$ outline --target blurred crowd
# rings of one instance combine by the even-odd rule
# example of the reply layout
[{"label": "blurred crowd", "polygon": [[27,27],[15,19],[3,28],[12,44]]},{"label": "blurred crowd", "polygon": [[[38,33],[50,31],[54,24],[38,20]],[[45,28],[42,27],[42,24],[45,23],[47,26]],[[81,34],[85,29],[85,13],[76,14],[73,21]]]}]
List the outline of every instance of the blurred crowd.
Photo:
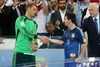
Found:
[{"label": "blurred crowd", "polygon": [[[0,29],[3,37],[15,37],[15,22],[17,18],[17,17],[21,16],[25,14],[25,5],[26,7],[27,3],[31,3],[29,2],[36,4],[38,8],[37,14],[36,17],[33,17],[33,21],[34,20],[37,22],[38,26],[38,34],[45,35],[48,33],[50,33],[52,36],[52,32],[53,33],[55,29],[51,29],[53,28],[49,29],[52,31],[50,32],[46,30],[47,26],[46,28],[46,23],[51,22],[55,28],[59,30],[59,29],[63,31],[63,33],[66,29],[64,23],[64,16],[66,12],[70,11],[76,14],[77,20],[77,26],[79,26],[80,27],[84,18],[85,16],[85,18],[89,16],[89,14],[87,8],[89,3],[92,2],[93,2],[93,1],[93,0],[89,0],[91,1],[87,0],[66,0],[66,3],[60,3],[56,0],[0,0]],[[99,0],[96,1],[97,0],[95,0],[94,1],[95,2],[99,2]]]}]

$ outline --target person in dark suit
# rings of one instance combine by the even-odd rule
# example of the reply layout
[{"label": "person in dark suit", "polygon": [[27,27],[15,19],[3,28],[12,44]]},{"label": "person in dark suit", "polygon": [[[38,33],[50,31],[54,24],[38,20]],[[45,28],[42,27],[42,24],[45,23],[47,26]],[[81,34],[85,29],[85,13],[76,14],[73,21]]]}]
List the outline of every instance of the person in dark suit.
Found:
[{"label": "person in dark suit", "polygon": [[15,23],[16,19],[20,16],[23,16],[25,14],[26,10],[25,11],[26,4],[24,2],[26,1],[16,0],[12,0],[13,2],[14,3],[10,6],[13,8],[13,16],[12,20],[13,24],[12,22],[11,27],[12,31],[11,32],[14,37],[15,35]]},{"label": "person in dark suit", "polygon": [[[12,6],[11,6],[16,14],[17,18],[20,16],[23,16],[25,14],[26,10],[25,9],[26,5],[25,0],[24,1],[18,0],[12,0],[13,2]],[[19,11],[19,12],[18,13],[18,11]]]},{"label": "person in dark suit", "polygon": [[[47,22],[45,25],[46,31],[49,32],[45,35],[50,38],[60,39],[63,35],[64,32],[60,29],[56,28],[55,25],[52,24],[52,22]],[[41,45],[40,48],[41,49],[46,49],[44,48],[53,49],[63,48],[63,45],[59,45],[49,42],[51,43]]]},{"label": "person in dark suit", "polygon": [[[82,28],[84,32],[87,31],[88,37],[88,57],[100,57],[100,24],[99,26],[100,22],[99,14],[100,16],[99,11],[99,4],[97,3],[90,3],[88,7],[90,15],[88,18],[84,19],[83,23],[81,28]],[[96,18],[97,20],[96,22],[95,20]],[[97,26],[95,23],[97,22]]]},{"label": "person in dark suit", "polygon": [[55,13],[52,13],[50,21],[55,25],[57,26],[55,27],[57,27],[64,31],[66,30],[66,26],[64,24],[64,17],[66,12],[68,12],[67,7],[66,9],[67,4],[67,0],[58,0],[58,4],[59,10],[54,12]]},{"label": "person in dark suit", "polygon": [[47,36],[62,36],[64,32],[60,29],[56,28],[55,25],[52,24],[52,22],[47,22],[45,26],[47,33],[48,31]]},{"label": "person in dark suit", "polygon": [[9,7],[4,4],[4,0],[0,0],[0,26],[2,34],[2,36],[11,36],[11,32],[10,32],[11,30],[10,26],[11,28],[12,19],[12,15],[13,11],[11,7]]}]

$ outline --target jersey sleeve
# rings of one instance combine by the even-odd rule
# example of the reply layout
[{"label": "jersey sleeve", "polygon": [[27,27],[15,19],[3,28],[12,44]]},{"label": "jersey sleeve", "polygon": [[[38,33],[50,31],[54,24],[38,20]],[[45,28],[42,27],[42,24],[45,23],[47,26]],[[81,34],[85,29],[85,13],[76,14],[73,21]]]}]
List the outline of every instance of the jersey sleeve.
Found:
[{"label": "jersey sleeve", "polygon": [[[21,17],[17,19],[16,22],[16,28],[19,29],[20,33],[21,33],[26,36],[30,38],[34,38],[38,35],[36,34],[32,34],[34,33],[30,32],[29,28],[28,30],[27,28],[24,21],[24,18],[21,18]],[[16,32],[17,34],[17,31]]]},{"label": "jersey sleeve", "polygon": [[77,33],[78,35],[78,41],[82,44],[86,43],[86,38],[82,30],[83,29],[79,29],[79,32]]}]

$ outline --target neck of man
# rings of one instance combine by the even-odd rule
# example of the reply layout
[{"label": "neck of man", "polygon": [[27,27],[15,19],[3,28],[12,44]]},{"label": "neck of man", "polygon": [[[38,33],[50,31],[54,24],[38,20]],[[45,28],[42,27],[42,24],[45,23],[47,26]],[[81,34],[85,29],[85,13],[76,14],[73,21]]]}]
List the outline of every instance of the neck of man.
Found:
[{"label": "neck of man", "polygon": [[31,20],[32,18],[32,16],[28,13],[26,12],[25,16],[29,19]]},{"label": "neck of man", "polygon": [[65,9],[60,11],[63,13],[65,12]]},{"label": "neck of man", "polygon": [[76,25],[72,23],[69,23],[68,26],[69,29],[72,30],[76,27]]}]

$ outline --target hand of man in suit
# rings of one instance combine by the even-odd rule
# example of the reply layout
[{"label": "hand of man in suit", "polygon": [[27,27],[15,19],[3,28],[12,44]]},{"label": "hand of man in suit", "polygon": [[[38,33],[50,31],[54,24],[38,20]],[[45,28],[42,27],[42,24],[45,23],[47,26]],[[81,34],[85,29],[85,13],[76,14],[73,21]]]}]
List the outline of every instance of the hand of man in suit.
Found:
[{"label": "hand of man in suit", "polygon": [[60,24],[60,22],[57,18],[57,22],[56,20],[55,24],[58,28]]},{"label": "hand of man in suit", "polygon": [[60,22],[57,18],[57,20],[55,24],[57,28],[59,28]]}]

